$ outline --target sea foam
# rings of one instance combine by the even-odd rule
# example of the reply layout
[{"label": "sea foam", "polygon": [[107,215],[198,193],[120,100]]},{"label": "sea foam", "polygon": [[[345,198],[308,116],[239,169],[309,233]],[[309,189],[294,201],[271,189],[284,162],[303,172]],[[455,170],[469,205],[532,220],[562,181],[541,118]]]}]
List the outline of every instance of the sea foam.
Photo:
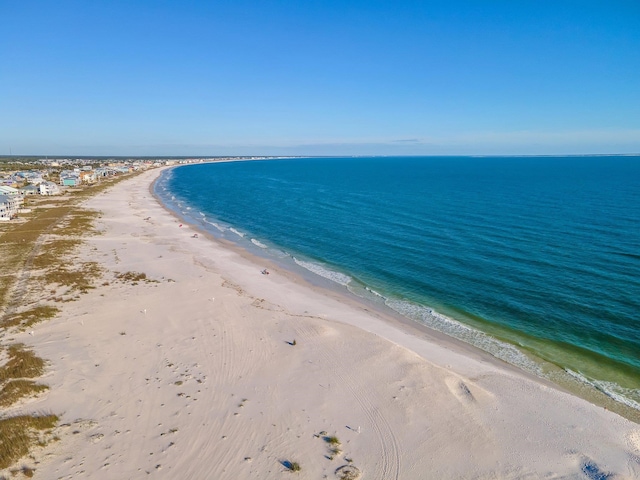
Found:
[{"label": "sea foam", "polygon": [[341,285],[346,286],[352,281],[352,277],[349,276],[342,273],[331,270],[316,263],[309,262],[300,260],[294,257],[293,258],[294,262],[298,265],[306,269],[311,272]]},{"label": "sea foam", "polygon": [[543,375],[542,370],[538,364],[529,358],[515,346],[499,340],[485,333],[437,312],[430,308],[403,300],[387,299],[385,303],[390,308],[404,316],[419,322],[433,329],[479,348],[504,361],[539,376]]},{"label": "sea foam", "polygon": [[206,223],[212,226],[218,230],[218,231],[223,232],[225,231],[225,228],[215,222],[212,222],[205,220],[205,224]]},{"label": "sea foam", "polygon": [[269,248],[265,244],[254,238],[251,238],[251,242],[255,245],[259,247],[260,248],[265,249]]},{"label": "sea foam", "polygon": [[582,383],[592,386],[614,400],[634,409],[640,410],[640,403],[632,399],[632,397],[640,399],[640,389],[630,389],[624,388],[613,382],[591,380],[578,372],[565,368],[565,372]]}]

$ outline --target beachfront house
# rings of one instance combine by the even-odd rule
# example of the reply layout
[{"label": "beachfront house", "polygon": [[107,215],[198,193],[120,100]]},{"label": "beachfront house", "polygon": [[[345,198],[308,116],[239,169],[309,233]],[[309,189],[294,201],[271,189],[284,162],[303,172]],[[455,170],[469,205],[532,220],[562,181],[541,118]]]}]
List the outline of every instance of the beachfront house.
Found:
[{"label": "beachfront house", "polygon": [[33,185],[37,185],[44,181],[41,172],[24,172],[23,177],[25,181],[29,184]]},{"label": "beachfront house", "polygon": [[39,185],[39,191],[40,195],[44,195],[48,196],[53,195],[59,195],[61,192],[59,186],[53,182],[49,181],[45,181]]},{"label": "beachfront house", "polygon": [[70,186],[72,187],[80,185],[82,182],[80,176],[79,171],[64,170],[60,174],[60,185],[65,186]]},{"label": "beachfront house", "polygon": [[117,172],[114,168],[110,167],[99,167],[95,169],[95,174],[97,178],[108,177],[113,176],[117,174]]},{"label": "beachfront house", "polygon": [[71,187],[80,185],[81,183],[80,178],[77,176],[61,176],[60,179],[60,184],[63,186],[71,186]]},{"label": "beachfront house", "polygon": [[39,187],[35,185],[27,185],[27,186],[19,188],[19,193],[24,196],[29,195],[34,195],[39,194]]},{"label": "beachfront house", "polygon": [[0,221],[8,221],[12,218],[13,214],[11,212],[9,208],[9,206],[0,196]]},{"label": "beachfront house", "polygon": [[4,197],[19,197],[20,194],[19,189],[7,186],[2,185],[4,186],[0,186],[0,191],[1,199],[7,199]]},{"label": "beachfront house", "polygon": [[79,174],[80,179],[81,183],[86,184],[93,184],[97,182],[97,176],[95,172],[91,171],[83,171],[83,172]]},{"label": "beachfront house", "polygon": [[0,221],[7,221],[17,216],[18,211],[23,203],[23,198],[17,189],[5,186],[0,186]]}]

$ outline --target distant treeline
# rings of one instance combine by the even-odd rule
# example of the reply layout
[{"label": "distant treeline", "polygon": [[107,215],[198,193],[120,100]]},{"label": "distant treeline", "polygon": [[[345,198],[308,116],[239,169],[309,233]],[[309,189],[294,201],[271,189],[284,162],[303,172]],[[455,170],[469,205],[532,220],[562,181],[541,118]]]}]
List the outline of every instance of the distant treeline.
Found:
[{"label": "distant treeline", "polygon": [[14,156],[0,156],[0,163],[21,163],[19,162],[26,163],[24,162],[29,163],[33,162],[38,161],[42,158],[40,157],[26,157]]},{"label": "distant treeline", "polygon": [[26,161],[22,161],[19,163],[15,163],[15,161],[5,161],[0,158],[0,171],[9,172],[13,171],[28,170],[43,170],[48,169],[51,167],[43,164],[35,163],[35,161],[30,162]]}]

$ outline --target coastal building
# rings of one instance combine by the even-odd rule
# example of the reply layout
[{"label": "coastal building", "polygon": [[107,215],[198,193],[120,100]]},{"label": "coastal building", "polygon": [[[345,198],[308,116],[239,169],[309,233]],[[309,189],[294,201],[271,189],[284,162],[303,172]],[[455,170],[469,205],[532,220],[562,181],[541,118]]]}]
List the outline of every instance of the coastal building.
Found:
[{"label": "coastal building", "polygon": [[0,221],[6,221],[10,220],[16,216],[23,202],[23,198],[17,189],[5,186],[0,186]]},{"label": "coastal building", "polygon": [[20,194],[18,189],[12,187],[6,186],[2,185],[4,186],[0,186],[0,195],[5,196],[19,196]]},{"label": "coastal building", "polygon": [[95,169],[95,173],[97,177],[97,178],[113,176],[117,174],[117,172],[114,168],[110,167],[106,166],[108,167],[99,167]]},{"label": "coastal building", "polygon": [[39,185],[39,194],[48,196],[53,195],[57,195],[61,193],[59,186],[53,182],[47,181],[45,181]]},{"label": "coastal building", "polygon": [[39,172],[24,172],[23,177],[25,181],[29,184],[33,185],[37,185],[44,181],[44,180],[41,173]]},{"label": "coastal building", "polygon": [[9,206],[5,201],[0,198],[0,221],[8,221],[12,218],[13,214],[9,211]]},{"label": "coastal building", "polygon": [[72,170],[65,170],[60,173],[60,185],[65,186],[71,186],[71,187],[80,185],[82,183],[79,170],[78,171]]},{"label": "coastal building", "polygon": [[0,175],[0,185],[10,186],[14,186],[15,182],[15,181],[11,175],[6,174],[4,175]]},{"label": "coastal building", "polygon": [[98,179],[106,177],[113,177],[113,176],[118,174],[118,173],[115,168],[111,167],[99,167],[94,170],[95,174]]},{"label": "coastal building", "polygon": [[79,174],[79,176],[81,183],[86,184],[93,184],[97,182],[97,177],[95,172],[91,171],[83,171],[83,172]]},{"label": "coastal building", "polygon": [[77,176],[64,176],[66,177],[61,176],[60,179],[60,184],[63,186],[77,186],[81,184],[80,178]]},{"label": "coastal building", "polygon": [[39,194],[39,187],[35,185],[27,185],[23,187],[18,189],[20,194],[25,195],[34,195]]}]

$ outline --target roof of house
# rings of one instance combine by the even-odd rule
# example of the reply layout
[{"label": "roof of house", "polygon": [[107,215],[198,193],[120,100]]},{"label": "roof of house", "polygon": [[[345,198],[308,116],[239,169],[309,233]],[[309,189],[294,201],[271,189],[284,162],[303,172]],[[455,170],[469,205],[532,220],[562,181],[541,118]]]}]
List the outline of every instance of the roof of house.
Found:
[{"label": "roof of house", "polygon": [[0,195],[15,195],[20,194],[18,190],[14,188],[2,185],[0,185]]}]

